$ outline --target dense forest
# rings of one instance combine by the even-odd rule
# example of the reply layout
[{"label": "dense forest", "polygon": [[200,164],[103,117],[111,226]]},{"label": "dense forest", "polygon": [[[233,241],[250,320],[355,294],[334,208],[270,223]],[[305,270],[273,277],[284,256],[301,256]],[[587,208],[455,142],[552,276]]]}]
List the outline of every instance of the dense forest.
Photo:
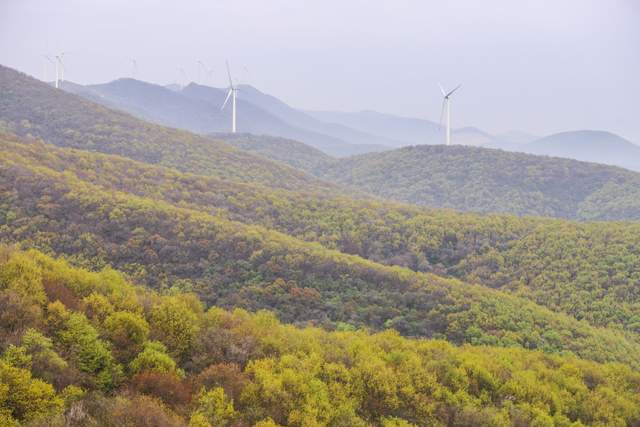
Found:
[{"label": "dense forest", "polygon": [[640,276],[640,248],[635,244],[640,238],[640,226],[632,223],[583,223],[504,216],[485,216],[428,210],[363,198],[355,200],[340,196],[285,191],[186,174],[117,157],[51,147],[41,143],[7,136],[0,143],[8,158],[65,172],[108,190],[115,190],[166,202],[242,223],[262,226],[310,242],[319,242],[326,248],[352,254],[386,265],[397,265],[417,271],[429,272],[515,293],[557,311],[561,311],[597,326],[622,327],[640,333],[640,299],[635,289]]},{"label": "dense forest", "polygon": [[640,374],[623,365],[594,363],[567,356],[548,355],[530,350],[467,346],[455,347],[441,340],[407,340],[390,331],[374,334],[351,331],[328,332],[310,327],[299,329],[281,324],[270,312],[228,311],[214,307],[207,309],[191,294],[168,292],[161,294],[132,285],[110,268],[97,273],[76,269],[33,250],[26,252],[0,246],[0,424],[4,426],[93,426],[153,425],[172,426],[311,426],[315,425],[408,427],[413,426],[527,426],[637,425],[640,421]]},{"label": "dense forest", "polygon": [[323,326],[330,329],[365,327],[375,330],[394,328],[404,335],[443,338],[455,343],[469,343],[544,349],[548,352],[572,352],[584,358],[600,361],[621,361],[637,367],[640,361],[640,342],[635,334],[596,328],[525,301],[490,289],[396,266],[390,267],[353,255],[348,255],[259,226],[245,224],[217,215],[111,189],[106,190],[74,175],[71,168],[60,172],[16,154],[0,161],[0,241],[19,243],[69,257],[75,263],[96,269],[111,265],[128,273],[135,281],[157,289],[178,289],[196,292],[207,305],[272,310],[285,322]]},{"label": "dense forest", "polygon": [[[0,273],[0,425],[138,425],[150,417],[160,417],[156,425],[228,426],[323,425],[343,426],[592,425],[640,425],[640,244],[640,224],[632,222],[592,222],[498,214],[461,213],[394,202],[331,183],[267,158],[283,155],[281,141],[300,167],[326,177],[340,170],[343,161],[318,156],[297,142],[239,134],[225,142],[144,122],[65,93],[0,66]],[[638,203],[636,174],[619,169],[577,162],[526,156],[509,160],[498,151],[451,147],[418,147],[386,154],[363,167],[396,186],[399,169],[413,174],[417,164],[454,156],[452,174],[431,189],[453,193],[453,187],[481,195],[481,187],[464,187],[472,173],[484,176],[496,206],[526,204],[554,210],[538,214],[582,218],[634,218]],[[382,161],[399,153],[409,161],[397,170]],[[345,160],[357,178],[362,157]],[[380,188],[357,184],[346,183],[379,194]]]},{"label": "dense forest", "polygon": [[373,153],[342,159],[332,164],[318,176],[387,198],[426,206],[486,213],[495,212],[589,220],[605,220],[640,219],[640,174],[612,166],[482,148],[461,146],[434,146],[422,145],[378,153]]},{"label": "dense forest", "polygon": [[234,134],[230,133],[212,134],[215,139],[220,139],[229,144],[246,151],[258,154],[269,159],[288,164],[294,167],[314,174],[318,174],[325,170],[334,163],[336,159],[315,148],[297,141],[284,138],[265,135],[254,135],[246,133],[238,133]]}]

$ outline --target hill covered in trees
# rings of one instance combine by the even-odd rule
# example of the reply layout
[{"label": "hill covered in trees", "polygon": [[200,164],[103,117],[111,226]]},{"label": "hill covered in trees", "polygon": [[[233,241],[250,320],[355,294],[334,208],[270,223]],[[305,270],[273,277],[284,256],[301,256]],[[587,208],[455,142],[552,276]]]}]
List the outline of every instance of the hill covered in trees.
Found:
[{"label": "hill covered in trees", "polygon": [[317,173],[328,168],[336,159],[312,147],[297,141],[283,138],[264,135],[256,135],[241,133],[223,133],[211,135],[214,137],[243,150],[254,153],[275,161],[281,162],[311,173]]},{"label": "hill covered in trees", "polygon": [[146,122],[124,113],[109,109],[90,101],[54,88],[44,83],[9,68],[0,65],[0,125],[18,135],[37,137],[55,145],[119,155],[148,163],[164,165],[183,171],[249,182],[257,182],[274,187],[301,188],[334,188],[298,170],[237,149],[219,140]]},{"label": "hill covered in trees", "polygon": [[[0,67],[0,125],[19,135],[38,137],[57,145],[120,155],[149,163],[172,167],[182,171],[296,190],[338,192],[338,187],[327,184],[328,180],[387,198],[434,207],[445,207],[465,211],[514,213],[520,215],[538,215],[577,219],[601,220],[638,219],[640,215],[640,179],[637,174],[612,167],[566,160],[468,147],[420,146],[335,160],[320,152],[297,142],[266,136],[236,136],[228,140],[244,150],[238,149],[215,138],[201,136],[149,123],[58,90],[9,68]],[[301,169],[314,173],[316,177],[303,173]],[[299,169],[288,167],[282,163],[287,163]],[[244,149],[261,155],[252,155]]]},{"label": "hill covered in trees", "polygon": [[640,422],[640,374],[621,364],[599,364],[567,356],[555,356],[533,351],[470,346],[456,347],[439,340],[409,340],[389,331],[373,335],[363,332],[328,332],[313,328],[299,329],[281,324],[269,312],[248,313],[242,310],[227,311],[214,307],[207,309],[192,294],[174,293],[159,294],[133,285],[112,269],[95,272],[70,268],[68,264],[34,251],[22,252],[0,246],[0,391],[0,423],[11,426],[92,425],[116,426],[135,425],[191,426],[366,425],[396,426],[477,425],[633,425]]},{"label": "hill covered in trees", "polygon": [[565,159],[537,156],[491,149],[457,146],[429,146],[423,145],[341,159],[319,174],[323,178],[386,198],[437,208],[447,208],[484,213],[495,212],[589,220],[607,220],[640,219],[640,174],[614,167]]},{"label": "hill covered in trees", "polygon": [[515,293],[548,307],[600,326],[622,327],[640,333],[640,302],[634,290],[640,263],[640,251],[635,243],[640,239],[640,226],[632,223],[573,223],[564,221],[523,218],[502,215],[485,216],[435,211],[363,198],[356,200],[345,196],[306,192],[294,192],[182,173],[169,169],[135,162],[119,157],[56,148],[34,141],[21,140],[7,135],[0,142],[7,161],[14,160],[31,168],[43,166],[101,187],[108,191],[118,191],[191,209],[245,224],[258,225],[309,242],[318,242],[325,248],[356,255],[386,265],[397,265],[417,271],[429,272]]},{"label": "hill covered in trees", "polygon": [[[529,223],[512,217],[483,219],[459,217],[447,224],[448,213],[413,215],[419,213],[415,208],[401,208],[336,199],[325,202],[310,195],[287,200],[285,192],[264,196],[264,188],[253,189],[245,184],[212,191],[218,184],[145,165],[137,170],[131,161],[106,156],[95,161],[94,154],[55,149],[64,154],[47,153],[44,145],[17,144],[12,150],[10,141],[5,144],[7,154],[0,171],[0,239],[65,255],[76,263],[96,269],[110,264],[129,273],[136,281],[158,289],[175,288],[196,291],[207,304],[274,310],[283,321],[337,328],[346,325],[376,329],[393,328],[408,336],[442,337],[454,342],[537,348],[552,352],[570,351],[595,360],[616,360],[635,365],[637,335],[595,328],[514,297],[483,287],[414,271],[408,268],[423,269],[445,276],[460,270],[460,276],[486,279],[485,285],[521,292],[517,282],[523,266],[496,271],[494,266],[511,256],[522,257],[518,251],[501,255],[486,245],[518,247],[517,232],[526,233],[544,224]],[[582,292],[582,299],[561,298],[562,308],[568,311],[573,307],[595,324],[631,329],[638,304],[621,296],[632,283],[636,255],[629,253],[627,259],[630,277],[619,267],[619,286],[609,291],[607,279],[594,292]],[[557,290],[532,287],[527,296],[551,305],[572,288],[586,285],[567,276]],[[566,274],[573,265],[571,257],[557,260],[549,274]],[[405,266],[388,267],[370,260],[385,254],[389,256],[388,263]],[[353,253],[359,251],[357,238],[362,241],[363,256],[347,255],[330,247]],[[596,266],[595,275],[617,259],[613,257]],[[385,212],[371,229],[366,228],[375,213]],[[623,245],[595,247],[594,258],[605,248],[623,249]],[[330,232],[336,237],[320,246],[316,242]],[[632,228],[619,230],[619,235],[633,240]],[[404,233],[414,255],[397,246],[404,242]],[[601,297],[600,310],[584,306]],[[457,233],[468,238],[457,244]],[[613,317],[610,310],[626,307]],[[561,245],[582,244],[569,239]],[[351,221],[353,229],[339,231]],[[532,258],[532,267],[544,260]],[[326,222],[333,213],[336,222]],[[541,287],[547,281],[533,282]],[[387,225],[381,219],[392,218]],[[423,263],[412,264],[412,258]]]},{"label": "hill covered in trees", "polygon": [[[0,103],[0,243],[41,250],[98,273],[76,270],[34,251],[0,250],[0,322],[1,330],[0,417],[32,424],[44,416],[61,425],[82,415],[85,424],[135,424],[147,414],[162,416],[166,425],[254,425],[397,425],[540,424],[620,424],[637,422],[633,392],[640,363],[640,297],[636,291],[640,268],[640,224],[628,222],[583,222],[504,215],[465,214],[384,201],[359,193],[350,193],[296,169],[249,154],[222,141],[152,125],[24,79],[28,90],[4,86]],[[338,162],[292,141],[286,142],[302,166],[332,172]],[[622,170],[605,168],[595,177],[634,202],[627,185],[635,175],[626,171],[611,182],[609,172]],[[277,141],[238,135],[233,142],[273,156],[282,152]],[[211,364],[237,364],[232,368],[214,368],[216,380],[198,381]],[[550,169],[569,182],[573,162]],[[532,161],[526,169],[536,177],[552,174]],[[219,375],[243,379],[233,392]],[[31,89],[50,109],[15,95],[29,96]],[[596,191],[592,203],[611,202],[606,191]],[[44,98],[59,96],[67,109],[60,110]],[[271,363],[275,372],[252,369],[253,363]],[[380,358],[357,358],[369,346]],[[567,191],[549,185],[555,197],[568,197]],[[98,135],[94,123],[107,123],[109,131]],[[21,387],[16,399],[3,390]],[[158,378],[155,363],[171,377]],[[476,362],[485,369],[481,373],[468,366]],[[264,344],[257,353],[251,353],[257,340]],[[241,330],[221,331],[242,322]],[[164,154],[157,159],[146,156],[147,152]],[[372,376],[372,372],[388,372],[384,378]],[[184,390],[180,397],[165,390]],[[497,162],[512,176],[518,173]],[[358,362],[367,373],[359,377]],[[101,134],[100,144],[88,144]]]}]

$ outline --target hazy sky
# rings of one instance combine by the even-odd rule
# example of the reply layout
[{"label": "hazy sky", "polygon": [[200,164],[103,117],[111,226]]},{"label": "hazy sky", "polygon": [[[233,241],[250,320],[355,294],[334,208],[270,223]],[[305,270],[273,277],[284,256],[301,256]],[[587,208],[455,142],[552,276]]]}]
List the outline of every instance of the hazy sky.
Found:
[{"label": "hazy sky", "polygon": [[452,104],[454,126],[472,125],[494,132],[516,129],[540,135],[558,131],[584,128],[611,130],[640,144],[640,0],[565,0],[545,1],[483,0],[451,1],[389,0],[237,0],[179,1],[145,0],[0,0],[0,62],[43,79],[44,53],[67,52],[67,79],[81,83],[103,82],[132,74],[131,57],[138,59],[138,78],[162,84],[182,80],[178,68],[184,68],[190,80],[198,79],[198,59],[214,69],[213,84],[224,86],[223,62],[227,57],[238,78],[301,108],[354,111],[366,109],[439,120],[441,101],[437,82],[449,87],[463,83]]}]

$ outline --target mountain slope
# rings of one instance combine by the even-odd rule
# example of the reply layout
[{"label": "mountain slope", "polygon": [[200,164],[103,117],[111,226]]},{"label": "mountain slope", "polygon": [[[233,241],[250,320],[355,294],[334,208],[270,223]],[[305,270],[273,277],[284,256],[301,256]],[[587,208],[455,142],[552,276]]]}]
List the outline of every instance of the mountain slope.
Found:
[{"label": "mountain slope", "polygon": [[[302,239],[391,264],[426,270],[517,293],[538,303],[598,325],[609,325],[639,332],[640,302],[633,294],[640,258],[633,243],[640,235],[640,227],[621,224],[578,225],[557,221],[523,220],[512,217],[461,216],[446,212],[421,212],[415,208],[286,192],[268,192],[263,188],[180,174],[174,171],[140,164],[116,157],[56,149],[48,150],[43,145],[6,142],[2,150],[9,154],[5,177],[17,172],[18,184],[7,182],[7,187],[22,192],[12,200],[9,192],[5,239],[61,250],[94,267],[113,262],[145,282],[157,285],[158,274],[164,281],[176,275],[183,281],[196,284],[203,297],[218,304],[245,305],[275,309],[287,321],[329,314],[342,305],[322,304],[316,300],[310,313],[291,316],[304,300],[281,300],[252,287],[235,289],[241,297],[229,300],[225,282],[239,287],[238,277],[247,277],[247,272],[239,274],[235,263],[225,267],[224,258],[239,255],[242,268],[251,267],[250,256],[236,251],[247,245],[239,233],[231,247],[223,243],[229,227],[238,230],[236,220],[245,224],[259,224]],[[68,180],[73,176],[99,185],[89,192],[104,216],[111,207],[95,198],[104,189],[111,194],[125,191],[148,200],[145,214],[138,214],[130,205],[117,207],[105,225],[87,225],[93,214],[73,199],[82,191],[76,189],[70,199],[55,193],[67,185],[58,180],[49,184],[45,170],[52,168]],[[371,276],[355,290],[351,281],[343,281],[357,270],[335,277],[332,272],[333,261],[314,259],[294,281],[300,285],[310,283],[325,296],[324,279],[346,287],[332,297],[336,302],[343,291],[352,298],[368,298],[376,285],[375,294],[386,294],[386,284]],[[187,220],[175,213],[177,224],[166,223],[156,231],[154,206],[163,211],[161,202],[235,221],[219,223],[218,240],[212,242],[206,237],[206,225],[200,223],[197,241],[191,239]],[[418,334],[419,317],[401,300],[404,291],[385,297],[386,304],[399,304],[396,310],[379,312],[375,317],[393,315],[383,323],[409,334]],[[58,200],[64,200],[65,209],[86,213],[65,237],[52,238],[45,218],[57,218]],[[290,272],[299,268],[287,263],[304,256],[305,249],[288,239],[287,250],[297,254],[294,258],[283,257],[286,266],[280,266],[271,249],[259,257],[271,265],[258,276],[269,285],[269,271]],[[208,251],[223,246],[225,256],[216,255],[212,262],[225,272],[202,276],[202,244],[209,244]],[[350,321],[359,321],[361,315],[377,309],[379,302],[365,299],[357,303],[359,315],[351,314]],[[31,179],[55,190],[35,204],[32,199],[40,190],[32,185],[22,188]],[[460,335],[474,342],[493,342],[494,338],[477,336],[469,331]],[[63,221],[56,220],[58,229],[66,230],[64,221],[72,220],[77,216],[61,213]],[[170,232],[176,225],[182,230],[179,242]],[[315,268],[316,261],[325,266],[320,275]],[[131,219],[138,229],[133,230],[126,224]],[[353,308],[342,307],[340,311],[349,313]],[[114,241],[111,232],[123,239]],[[368,264],[376,270],[381,264]],[[611,277],[611,271],[615,271],[615,283]],[[278,235],[267,234],[271,240]]]},{"label": "mountain slope", "polygon": [[160,164],[184,171],[239,180],[245,182],[261,182],[269,185],[293,188],[329,188],[333,187],[300,171],[279,163],[272,162],[233,147],[218,140],[148,123],[126,114],[109,109],[52,87],[9,68],[0,66],[0,123],[18,135],[30,135],[41,138],[52,144],[120,155],[153,164]]},{"label": "mountain slope", "polygon": [[349,112],[315,111],[306,111],[309,115],[315,118],[326,122],[339,124],[371,134],[379,135],[392,141],[399,141],[393,146],[398,147],[405,145],[430,144],[438,143],[438,139],[443,135],[437,123],[426,120],[402,117],[380,113],[373,111]]},{"label": "mountain slope", "polygon": [[240,149],[260,155],[269,159],[288,164],[299,169],[313,173],[328,168],[336,159],[312,147],[297,141],[265,135],[256,136],[256,135],[241,133],[219,133],[212,136]]},{"label": "mountain slope", "polygon": [[[380,153],[373,153],[340,160],[320,174],[323,178],[387,198],[433,207],[443,207],[476,212],[502,212],[523,215],[535,215],[582,219],[640,219],[640,200],[635,198],[640,180],[640,175],[613,167],[556,158],[550,158],[490,149],[456,146],[416,146]],[[608,203],[612,210],[607,211],[596,205],[595,200]],[[613,186],[616,192],[608,191]]]},{"label": "mountain slope", "polygon": [[286,191],[181,173],[174,170],[142,164],[118,157],[50,147],[42,143],[12,140],[8,138],[0,145],[8,160],[14,157],[64,173],[71,173],[108,191],[120,191],[251,225],[259,225],[306,241],[319,243],[324,247],[355,255],[386,265],[396,265],[458,279],[517,294],[558,312],[562,312],[597,326],[615,326],[640,334],[640,299],[635,291],[640,269],[640,249],[636,243],[640,238],[640,223],[581,223],[500,215],[483,216],[442,211],[429,211],[415,207],[362,198],[357,200],[335,194]]},{"label": "mountain slope", "polygon": [[[103,84],[83,86],[69,83],[62,84],[63,89],[111,108],[116,108],[152,122],[203,134],[229,131],[231,120],[231,108],[220,109],[226,95],[225,90],[199,85],[193,83],[177,90],[132,79],[126,78]],[[329,134],[321,134],[322,126],[313,126],[309,128],[298,126],[299,122],[291,123],[265,109],[246,100],[239,96],[237,103],[238,119],[238,127],[240,131],[260,135],[264,134],[299,140],[330,154],[340,156],[362,153],[383,148],[370,143],[366,145],[353,144]],[[365,137],[359,135],[359,141],[366,141]],[[348,134],[348,129],[342,133]]]},{"label": "mountain slope", "polygon": [[637,171],[640,171],[640,147],[619,136],[609,132],[587,130],[558,133],[544,137],[519,147],[519,151],[535,154],[569,158],[585,161],[614,165]]},{"label": "mountain slope", "polygon": [[[322,121],[338,124],[373,135],[379,135],[387,140],[385,144],[396,148],[413,145],[434,144],[441,144],[444,140],[444,129],[438,123],[423,119],[404,117],[372,111],[350,112],[320,111],[307,111],[310,116]],[[452,128],[452,140],[454,144],[475,146],[492,144],[496,139],[494,136],[474,127]]]},{"label": "mountain slope", "polygon": [[[246,95],[238,97],[238,128],[243,132],[247,132],[259,135],[263,134],[301,141],[330,155],[343,156],[368,152],[374,150],[378,151],[385,147],[379,147],[372,144],[364,145],[348,142],[333,135],[321,133],[322,126],[313,126],[309,128],[301,126],[310,124],[299,120],[292,122],[285,120],[292,115],[282,117],[258,106],[246,100],[250,96]],[[190,99],[206,103],[213,109],[219,109],[224,101],[225,91],[192,83],[181,90],[180,94]],[[228,125],[222,128],[212,129],[208,131],[228,131]],[[230,109],[225,112],[227,118],[225,123],[230,123]],[[245,90],[250,90],[245,85]]]},{"label": "mountain slope", "polygon": [[286,122],[298,127],[334,137],[352,144],[357,144],[366,147],[368,151],[380,151],[396,145],[401,142],[356,130],[340,124],[326,122],[315,118],[305,112],[292,107],[275,97],[264,93],[249,85],[239,85],[239,99],[244,99],[280,118]]},{"label": "mountain slope", "polygon": [[590,359],[603,361],[614,360],[640,367],[640,344],[618,332],[595,328],[521,299],[482,287],[396,267],[388,267],[354,256],[323,248],[262,227],[250,226],[197,210],[173,206],[166,202],[101,188],[69,172],[59,172],[19,155],[0,159],[0,241],[44,249],[65,255],[76,262],[96,268],[109,264],[127,272],[138,281],[157,288],[172,286],[195,290],[207,304],[256,310],[263,308],[274,310],[283,321],[331,326],[341,322],[378,329],[390,327],[410,336],[442,337],[456,343],[469,342],[506,346],[518,345],[528,348],[540,348],[550,352],[570,351]]},{"label": "mountain slope", "polygon": [[0,246],[0,301],[11,301],[0,320],[0,388],[11,391],[0,402],[0,421],[4,425],[80,425],[122,426],[151,425],[178,427],[229,425],[413,425],[422,427],[441,425],[636,425],[640,419],[639,373],[621,364],[599,364],[567,356],[555,356],[513,348],[454,346],[441,341],[403,339],[390,331],[373,335],[362,331],[327,332],[314,328],[299,329],[279,323],[270,312],[248,313],[242,310],[226,311],[215,307],[205,311],[194,295],[175,293],[164,295],[134,286],[116,271],[91,272],[75,268],[36,251],[21,252]]}]

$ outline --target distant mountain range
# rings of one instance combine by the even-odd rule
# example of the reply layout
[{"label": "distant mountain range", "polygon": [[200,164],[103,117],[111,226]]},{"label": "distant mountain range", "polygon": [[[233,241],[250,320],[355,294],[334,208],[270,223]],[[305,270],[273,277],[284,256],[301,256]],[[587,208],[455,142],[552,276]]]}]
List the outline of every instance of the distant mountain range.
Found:
[{"label": "distant mountain range", "polygon": [[[265,135],[298,141],[337,158],[415,145],[437,145],[443,141],[443,130],[438,123],[424,119],[397,116],[373,111],[349,112],[321,111],[303,111],[290,106],[278,98],[260,91],[249,85],[240,85],[238,95],[238,128],[243,134]],[[83,86],[69,82],[62,84],[64,89],[112,108],[120,109],[150,121],[203,134],[229,132],[230,108],[220,110],[226,94],[226,90],[192,83],[184,87],[173,85],[162,86],[131,79],[120,79],[109,83]],[[640,147],[610,132],[581,130],[559,133],[541,138],[517,130],[494,135],[476,127],[461,127],[453,130],[453,144],[497,148],[503,150],[589,161],[618,166],[640,171]]]},{"label": "distant mountain range", "polygon": [[[380,135],[387,139],[386,145],[396,148],[412,145],[434,145],[441,144],[444,140],[444,130],[438,123],[424,119],[404,117],[372,111],[350,112],[320,111],[307,111],[307,113],[316,119],[339,124],[371,134]],[[509,132],[501,135],[495,136],[475,127],[463,127],[452,130],[454,143],[460,145],[481,146],[493,144],[499,141],[503,143],[517,143],[527,137],[525,133],[516,131]],[[536,139],[533,135],[526,142]]]},{"label": "distant mountain range", "polygon": [[581,130],[553,134],[528,143],[514,146],[501,147],[499,143],[494,145],[498,147],[532,154],[569,158],[585,161],[619,166],[633,170],[640,171],[640,147],[617,135],[609,132],[590,130]]},{"label": "distant mountain range", "polygon": [[640,174],[616,167],[567,159],[534,155],[479,147],[421,145],[339,159],[317,175],[321,178],[386,198],[425,206],[487,213],[496,212],[590,220],[640,219]]},{"label": "distant mountain range", "polygon": [[[202,134],[228,131],[231,119],[231,108],[220,109],[226,94],[225,90],[192,83],[184,88],[173,87],[169,88],[132,79],[120,79],[109,83],[84,86],[68,82],[62,85],[63,89],[112,108],[116,108],[153,122]],[[293,109],[287,112],[288,121],[282,119],[279,115],[285,115],[285,103],[274,113],[261,107],[270,103],[267,96],[248,86],[242,86],[239,91],[238,108],[238,128],[243,132],[259,135],[272,135],[301,141],[324,152],[338,157],[386,149],[387,147],[373,143],[361,144],[367,141],[376,141],[375,138],[331,124],[324,124]],[[348,136],[350,142],[346,142],[341,136]],[[252,103],[247,100],[251,96]]]}]

